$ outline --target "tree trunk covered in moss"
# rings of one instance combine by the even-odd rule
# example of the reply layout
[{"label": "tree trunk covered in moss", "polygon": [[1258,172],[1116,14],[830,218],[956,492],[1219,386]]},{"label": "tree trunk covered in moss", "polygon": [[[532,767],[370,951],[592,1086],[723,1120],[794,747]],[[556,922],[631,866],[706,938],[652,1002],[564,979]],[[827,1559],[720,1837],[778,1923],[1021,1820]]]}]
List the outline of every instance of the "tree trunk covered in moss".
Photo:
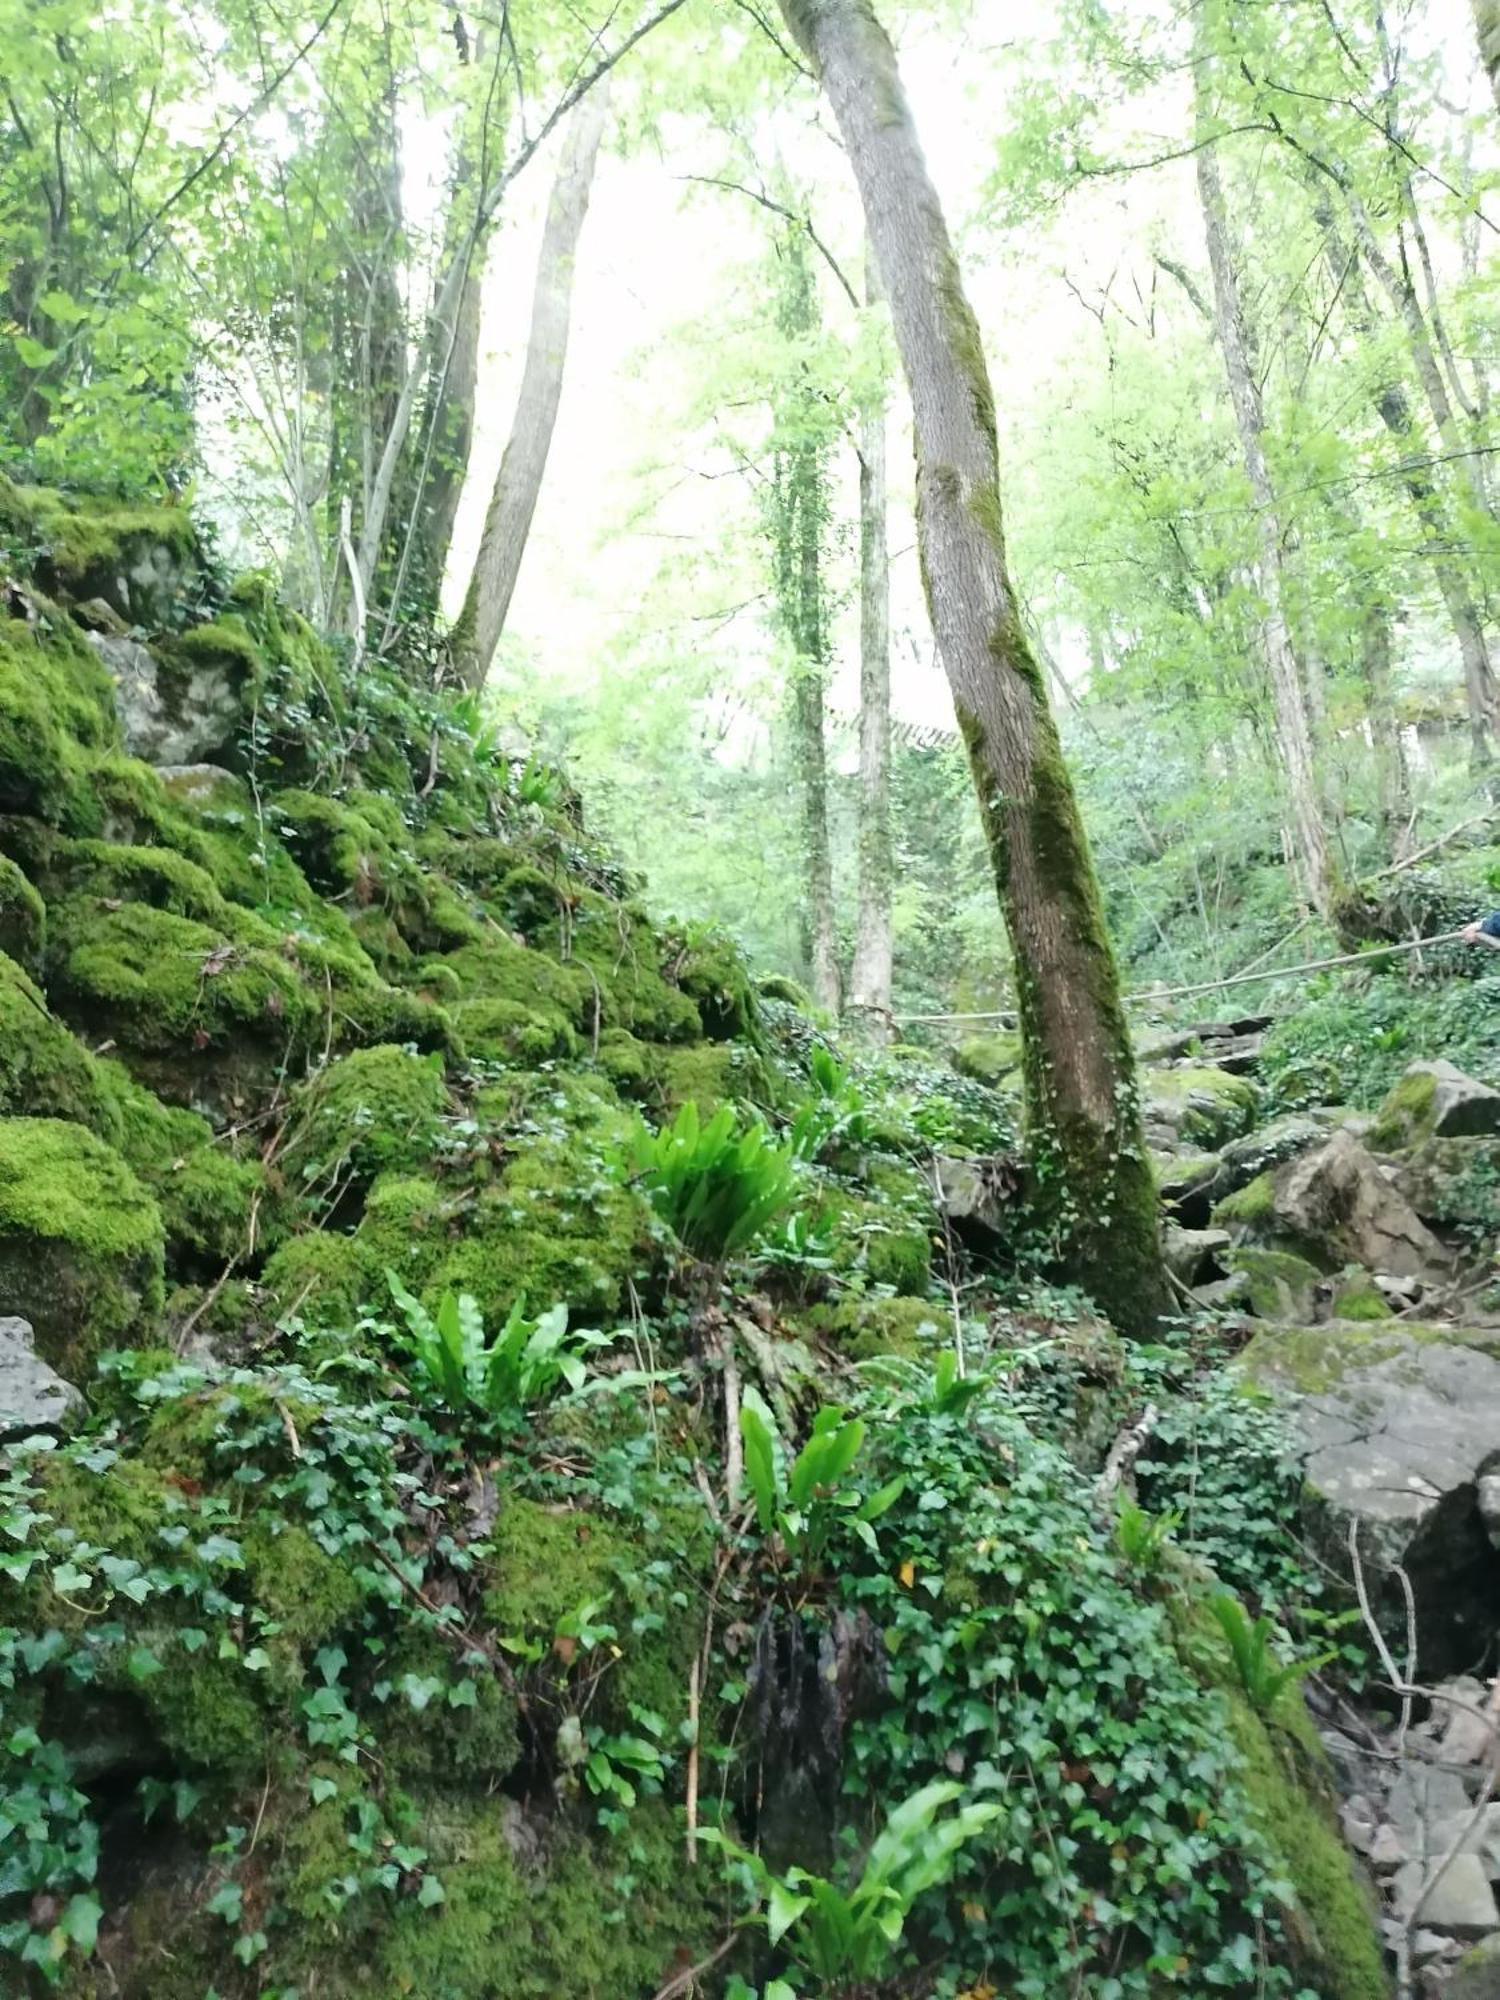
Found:
[{"label": "tree trunk covered in moss", "polygon": [[549,204],[537,267],[530,331],[512,431],[497,474],[464,604],[453,633],[454,654],[465,685],[478,688],[485,680],[509,610],[542,483],[561,396],[569,332],[577,247],[589,204],[597,158],[607,118],[609,93],[607,77],[582,100],[570,120]]},{"label": "tree trunk covered in moss", "polygon": [[1482,66],[1489,80],[1498,108],[1500,108],[1500,0],[1471,0]]},{"label": "tree trunk covered in moss", "polygon": [[1126,1330],[1151,1328],[1166,1304],[1155,1191],[1140,1124],[1132,1050],[1089,850],[1040,673],[1027,643],[1008,573],[1001,518],[994,408],[980,337],[902,88],[894,51],[867,0],[780,0],[787,24],[820,73],[858,183],[912,399],[916,442],[918,527],[928,605],[968,753],[1012,951],[1024,1046],[1029,1138],[1038,1190],[1052,1202],[1065,1264]]},{"label": "tree trunk covered in moss", "polygon": [[777,325],[791,363],[789,384],[779,395],[773,418],[772,475],[766,501],[777,623],[792,652],[789,720],[803,831],[803,942],[813,996],[819,1006],[837,1013],[840,991],[828,802],[825,706],[830,647],[829,608],[825,561],[829,518],[829,405],[809,378],[803,359],[820,330],[817,297],[805,230],[792,224],[777,245]]},{"label": "tree trunk covered in moss", "polygon": [[[861,413],[859,444],[860,474],[860,749],[858,835],[859,875],[856,939],[851,979],[850,1011],[858,1030],[880,1044],[890,1039],[893,959],[893,869],[890,794],[890,591],[888,546],[886,447],[887,397],[881,380]],[[866,250],[866,299],[872,307],[882,302],[874,252]]]},{"label": "tree trunk covered in moss", "polygon": [[1318,913],[1329,917],[1337,902],[1337,879],[1317,787],[1303,673],[1294,648],[1286,609],[1282,568],[1283,531],[1265,451],[1263,408],[1228,230],[1227,212],[1208,98],[1208,72],[1200,34],[1197,89],[1198,146],[1195,157],[1199,196],[1213,282],[1215,328],[1234,411],[1244,467],[1254,508],[1258,549],[1256,581],[1261,604],[1261,640],[1272,695],[1290,826],[1305,889]]}]

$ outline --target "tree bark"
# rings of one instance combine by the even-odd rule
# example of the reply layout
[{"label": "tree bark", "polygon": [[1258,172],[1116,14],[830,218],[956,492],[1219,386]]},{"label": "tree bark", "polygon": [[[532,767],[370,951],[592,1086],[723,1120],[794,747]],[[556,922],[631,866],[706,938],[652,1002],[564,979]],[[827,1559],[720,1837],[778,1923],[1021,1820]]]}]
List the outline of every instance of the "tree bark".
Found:
[{"label": "tree bark", "polygon": [[[851,977],[850,1011],[857,1029],[875,1044],[890,1041],[893,967],[893,867],[890,795],[891,722],[890,603],[886,452],[887,397],[881,380],[861,413],[859,446],[860,536],[860,781],[858,827],[859,878],[856,940]],[[882,302],[874,252],[866,250],[866,300],[872,308]]]},{"label": "tree bark", "polygon": [[1040,673],[1028,647],[1008,572],[1001,517],[994,405],[979,333],[909,111],[892,46],[866,0],[779,0],[787,25],[820,74],[857,180],[912,399],[916,443],[918,528],[929,609],[969,756],[1014,959],[1033,1176],[1043,1213],[1050,1202],[1060,1259],[1129,1333],[1150,1330],[1167,1303],[1154,1189],[1140,1123],[1133,1056],[1089,849]]},{"label": "tree bark", "polygon": [[1500,0],[1472,0],[1473,11],[1481,61],[1500,109]]},{"label": "tree bark", "polygon": [[454,654],[463,683],[475,689],[483,684],[505,624],[542,483],[561,396],[569,332],[576,253],[590,198],[598,153],[608,113],[608,79],[603,80],[584,98],[572,115],[548,209],[537,269],[529,340],[511,435],[492,492],[476,560],[453,636]]},{"label": "tree bark", "polygon": [[[841,994],[829,824],[825,709],[830,647],[828,589],[824,563],[830,510],[826,405],[799,362],[774,409],[772,471],[766,502],[777,623],[792,652],[789,712],[803,829],[803,943],[813,997],[819,1006],[837,1015]],[[777,327],[792,356],[806,353],[820,328],[817,295],[804,229],[794,221],[778,243]]]},{"label": "tree bark", "polygon": [[[1471,767],[1481,770],[1491,762],[1490,734],[1500,716],[1500,698],[1490,660],[1482,620],[1462,564],[1455,552],[1455,538],[1443,496],[1424,464],[1429,454],[1428,440],[1417,424],[1406,389],[1399,379],[1390,376],[1376,381],[1371,401],[1400,456],[1402,483],[1422,531],[1426,550],[1459,650],[1470,730]],[[1324,236],[1325,254],[1335,285],[1341,285],[1346,313],[1357,334],[1374,346],[1380,331],[1356,261],[1340,236],[1327,195],[1315,191],[1315,213]]]},{"label": "tree bark", "polygon": [[1286,613],[1281,560],[1283,533],[1264,447],[1264,415],[1238,279],[1230,249],[1226,206],[1207,98],[1207,67],[1200,44],[1197,78],[1198,147],[1195,156],[1198,187],[1213,284],[1215,327],[1234,411],[1244,467],[1254,506],[1259,550],[1255,574],[1261,603],[1261,641],[1272,694],[1290,825],[1304,886],[1316,911],[1327,918],[1335,908],[1337,884],[1318,795],[1303,678]]}]

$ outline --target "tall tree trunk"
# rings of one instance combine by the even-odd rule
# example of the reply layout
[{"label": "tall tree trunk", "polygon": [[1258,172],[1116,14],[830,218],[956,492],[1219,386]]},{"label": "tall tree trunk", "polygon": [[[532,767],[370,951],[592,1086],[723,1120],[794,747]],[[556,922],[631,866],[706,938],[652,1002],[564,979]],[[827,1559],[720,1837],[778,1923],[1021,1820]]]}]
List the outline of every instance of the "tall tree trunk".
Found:
[{"label": "tall tree trunk", "polygon": [[1289,819],[1304,886],[1315,908],[1326,918],[1334,911],[1337,884],[1317,790],[1303,676],[1294,648],[1286,611],[1281,562],[1283,536],[1264,446],[1264,416],[1238,280],[1230,248],[1226,206],[1207,94],[1208,71],[1201,35],[1197,77],[1197,179],[1213,284],[1215,327],[1236,420],[1242,458],[1255,510],[1258,541],[1257,586],[1261,601],[1261,639],[1272,694]]},{"label": "tall tree trunk", "polygon": [[773,415],[772,473],[765,508],[778,625],[792,653],[789,712],[803,828],[803,942],[813,995],[819,1006],[838,1013],[840,986],[828,803],[826,732],[826,687],[831,648],[825,556],[830,515],[828,409],[801,360],[815,340],[821,320],[805,230],[794,221],[777,246],[777,327],[794,362],[791,385],[779,395]]},{"label": "tall tree trunk", "polygon": [[483,285],[487,239],[476,227],[482,152],[491,136],[465,124],[455,149],[437,284],[441,297],[448,272],[461,272],[461,284],[448,319],[441,324],[429,353],[417,450],[406,457],[406,500],[393,508],[386,635],[411,611],[429,623],[436,615],[472,444],[479,372]]},{"label": "tall tree trunk", "polygon": [[1378,816],[1391,860],[1402,859],[1411,813],[1409,777],[1391,690],[1393,650],[1393,608],[1384,591],[1372,588],[1361,619],[1360,653],[1366,685],[1367,708],[1376,773]]},{"label": "tall tree trunk", "polygon": [[572,115],[548,209],[536,276],[530,332],[513,426],[490,499],[479,548],[453,638],[454,657],[466,686],[482,686],[505,624],[542,483],[561,396],[569,331],[577,249],[590,198],[597,158],[608,113],[607,77],[582,100]]},{"label": "tall tree trunk", "polygon": [[[851,978],[850,1011],[860,1031],[877,1044],[890,1040],[893,963],[893,867],[890,795],[891,722],[890,602],[886,454],[887,398],[883,379],[860,414],[860,710],[859,875],[856,941]],[[866,250],[866,299],[872,308],[882,301],[874,252]]]},{"label": "tall tree trunk", "polygon": [[1038,1193],[1054,1201],[1062,1261],[1128,1332],[1153,1328],[1168,1299],[1158,1236],[1157,1202],[1139,1116],[1133,1055],[1088,845],[1037,665],[1029,650],[1008,573],[1001,517],[994,405],[980,336],[905,98],[893,48],[867,0],[779,0],[787,24],[821,76],[857,180],[912,399],[916,442],[918,528],[929,609],[971,763],[997,887],[1011,942],[1022,1031],[1029,1137]]},{"label": "tall tree trunk", "polygon": [[1498,108],[1500,108],[1500,0],[1471,0],[1482,65],[1489,80]]},{"label": "tall tree trunk", "polygon": [[[1417,423],[1405,387],[1394,375],[1376,380],[1371,400],[1399,455],[1402,483],[1422,531],[1425,548],[1459,649],[1469,723],[1471,766],[1480,770],[1491,762],[1490,734],[1500,716],[1500,696],[1491,665],[1482,620],[1463,564],[1456,552],[1456,540],[1441,491],[1425,465],[1429,442]],[[1356,260],[1340,235],[1329,199],[1320,189],[1315,191],[1315,213],[1323,233],[1326,257],[1335,285],[1341,286],[1347,315],[1357,334],[1373,347],[1379,340],[1379,327]]]}]

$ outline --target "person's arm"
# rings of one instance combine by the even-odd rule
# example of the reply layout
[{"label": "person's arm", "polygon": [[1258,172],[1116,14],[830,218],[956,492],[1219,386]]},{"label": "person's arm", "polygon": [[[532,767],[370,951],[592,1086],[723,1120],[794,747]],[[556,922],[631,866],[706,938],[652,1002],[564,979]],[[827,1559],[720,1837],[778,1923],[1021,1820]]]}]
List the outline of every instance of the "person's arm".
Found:
[{"label": "person's arm", "polygon": [[1470,925],[1463,932],[1464,938],[1468,941],[1485,945],[1496,950],[1500,950],[1500,912],[1496,912],[1482,921]]}]

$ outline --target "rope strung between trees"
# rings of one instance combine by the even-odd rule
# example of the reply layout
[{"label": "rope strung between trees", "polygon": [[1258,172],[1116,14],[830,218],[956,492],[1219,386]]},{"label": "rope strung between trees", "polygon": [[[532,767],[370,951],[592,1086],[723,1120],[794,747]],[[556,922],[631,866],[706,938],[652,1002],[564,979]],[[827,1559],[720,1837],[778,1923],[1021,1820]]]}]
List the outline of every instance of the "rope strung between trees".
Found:
[{"label": "rope strung between trees", "polygon": [[[1350,965],[1363,964],[1461,940],[1465,932],[1461,929],[1378,948],[1307,961],[1300,964],[1241,973],[1217,980],[1166,988],[1156,987],[1142,989],[1122,996],[1132,1004],[1145,1004],[1209,993],[1238,986]],[[993,1021],[1011,1024],[1018,1018],[1014,1009],[991,1012],[939,1014],[895,1014],[890,1017],[896,1024]]]}]

